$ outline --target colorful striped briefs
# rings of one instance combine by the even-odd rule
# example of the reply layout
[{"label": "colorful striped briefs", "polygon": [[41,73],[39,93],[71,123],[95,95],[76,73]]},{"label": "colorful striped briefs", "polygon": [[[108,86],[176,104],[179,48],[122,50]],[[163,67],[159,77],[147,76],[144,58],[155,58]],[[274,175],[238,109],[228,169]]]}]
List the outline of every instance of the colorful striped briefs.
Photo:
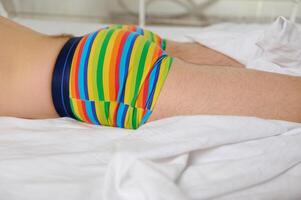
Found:
[{"label": "colorful striped briefs", "polygon": [[157,35],[150,31],[138,27],[127,25],[113,25],[108,27],[86,35],[82,37],[75,37],[68,40],[60,52],[57,59],[54,69],[52,83],[52,95],[55,108],[58,113],[61,117],[71,117],[84,122],[100,125],[133,129],[137,128],[146,122],[154,108],[156,102],[162,87],[167,76],[172,62],[172,58],[168,56],[164,50],[166,46],[166,42]]}]

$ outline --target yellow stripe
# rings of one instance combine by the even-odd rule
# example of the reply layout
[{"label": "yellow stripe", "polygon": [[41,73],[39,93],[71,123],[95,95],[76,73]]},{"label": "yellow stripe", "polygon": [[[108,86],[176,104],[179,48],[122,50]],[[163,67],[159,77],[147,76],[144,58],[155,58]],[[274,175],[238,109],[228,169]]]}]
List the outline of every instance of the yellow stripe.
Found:
[{"label": "yellow stripe", "polygon": [[154,64],[153,62],[152,64],[153,56],[154,58],[155,49],[158,48],[156,44],[152,43],[151,45],[150,43],[149,49],[147,53],[144,69],[142,76],[141,83],[140,81],[139,92],[141,88],[141,87],[143,84],[146,78],[146,77],[149,73]]},{"label": "yellow stripe", "polygon": [[111,126],[113,126],[114,119],[115,115],[114,117],[115,110],[117,106],[117,102],[112,102],[114,101],[110,102],[109,115],[109,121]]},{"label": "yellow stripe", "polygon": [[148,40],[152,42],[153,42],[151,39],[150,32],[147,30],[143,29],[144,33],[144,35],[143,36]]},{"label": "yellow stripe", "polygon": [[143,48],[145,43],[145,39],[143,37],[139,36],[138,36],[133,47],[130,59],[128,74],[127,80],[126,82],[125,93],[124,102],[127,104],[131,105],[131,101],[134,95],[134,91],[137,71],[138,69],[140,59],[142,51]]},{"label": "yellow stripe", "polygon": [[79,105],[77,101],[80,101],[74,98],[73,98],[71,99],[70,100],[70,101],[72,105],[73,109],[73,113],[77,118],[78,119],[82,121],[84,121],[81,115],[80,116],[80,112],[78,106]]},{"label": "yellow stripe", "polygon": [[72,110],[73,113],[75,117],[79,120],[80,120],[80,116],[78,114],[77,116],[78,110],[77,106],[71,98],[70,97],[70,102]]},{"label": "yellow stripe", "polygon": [[96,113],[98,119],[100,123],[104,125],[108,124],[108,122],[105,116],[104,107],[104,102],[102,101],[95,101],[95,105]]},{"label": "yellow stripe", "polygon": [[117,36],[120,31],[121,30],[116,30],[112,35],[108,43],[107,48],[104,59],[103,74],[103,82],[104,88],[103,86],[104,94],[104,100],[107,101],[113,100],[114,99],[110,99],[110,94],[109,90],[115,88],[110,88],[109,78],[110,76],[109,71],[110,73],[110,65],[112,54],[113,53],[118,53],[116,52],[112,52],[114,45]]},{"label": "yellow stripe", "polygon": [[126,128],[132,129],[132,122],[133,108],[130,106],[129,106],[127,111],[125,119],[124,126]]},{"label": "yellow stripe", "polygon": [[153,34],[153,38],[154,38],[153,42],[154,42],[159,46],[161,47],[159,43],[158,44],[159,40],[159,39],[156,34]]},{"label": "yellow stripe", "polygon": [[170,62],[171,62],[171,58],[170,57],[166,57],[162,60],[160,68],[160,72],[159,74],[157,83],[154,95],[151,107],[151,109],[152,111],[159,95],[165,80],[168,74]]},{"label": "yellow stripe", "polygon": [[96,81],[97,73],[96,75],[98,64],[98,59],[101,47],[107,32],[106,30],[102,30],[96,34],[98,35],[96,36],[91,48],[89,60],[88,65],[88,78],[87,76],[88,84],[88,89],[89,99],[93,101],[98,100],[99,98],[97,89],[97,85],[98,83]]},{"label": "yellow stripe", "polygon": [[139,107],[143,106],[142,105],[142,91],[143,93],[142,87],[145,82],[145,80],[147,76],[150,72],[152,67],[153,67],[154,63],[153,62],[154,59],[153,59],[155,55],[153,54],[157,51],[154,51],[158,48],[156,44],[155,43],[151,43],[148,50],[146,58],[143,72],[139,87],[138,92],[137,98],[134,106]]},{"label": "yellow stripe", "polygon": [[135,109],[137,110],[137,124],[140,124],[143,116],[142,117],[144,109],[139,108]]}]

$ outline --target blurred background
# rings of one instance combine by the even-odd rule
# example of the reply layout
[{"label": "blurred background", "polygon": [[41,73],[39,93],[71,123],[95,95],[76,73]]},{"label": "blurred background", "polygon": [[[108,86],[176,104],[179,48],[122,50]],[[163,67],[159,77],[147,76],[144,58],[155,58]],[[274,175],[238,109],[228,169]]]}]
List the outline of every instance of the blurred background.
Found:
[{"label": "blurred background", "polygon": [[296,21],[300,23],[300,0],[63,0],[0,0],[1,4],[0,11],[10,17],[14,17],[46,19],[95,22],[106,23],[116,23],[158,25],[204,26],[222,22],[249,22],[264,23],[273,21],[277,16],[281,15]]}]

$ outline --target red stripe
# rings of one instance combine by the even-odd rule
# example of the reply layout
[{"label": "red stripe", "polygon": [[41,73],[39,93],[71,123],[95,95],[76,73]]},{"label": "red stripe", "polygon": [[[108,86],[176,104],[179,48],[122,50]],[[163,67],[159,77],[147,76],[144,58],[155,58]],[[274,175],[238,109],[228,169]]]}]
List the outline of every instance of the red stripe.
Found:
[{"label": "red stripe", "polygon": [[144,109],[146,106],[146,100],[148,92],[149,79],[150,75],[149,77],[150,74],[148,74],[147,78],[144,83],[143,92],[143,105],[142,105]]},{"label": "red stripe", "polygon": [[119,107],[119,102],[116,107],[115,105],[115,108],[113,120],[113,126],[117,127],[117,115]]},{"label": "red stripe", "polygon": [[86,111],[86,106],[84,102],[85,101],[80,101],[80,102],[82,109],[83,112],[82,113],[84,116],[86,122],[93,124],[91,120],[89,118]]},{"label": "red stripe", "polygon": [[82,40],[79,46],[79,51],[77,55],[75,67],[75,84],[74,82],[75,86],[75,98],[79,98],[79,88],[78,81],[79,67],[80,59],[81,57],[84,44],[85,43],[88,36],[87,34]]},{"label": "red stripe", "polygon": [[115,77],[116,77],[115,80],[115,87],[116,85],[115,92],[115,97],[118,97],[118,93],[120,85],[119,81],[119,77],[120,63],[123,50],[124,45],[128,36],[131,33],[129,32],[125,32],[121,40],[120,45],[118,51],[116,64]]},{"label": "red stripe", "polygon": [[130,30],[134,32],[136,32],[137,28],[136,30],[136,26],[132,25],[131,24],[131,29]]}]

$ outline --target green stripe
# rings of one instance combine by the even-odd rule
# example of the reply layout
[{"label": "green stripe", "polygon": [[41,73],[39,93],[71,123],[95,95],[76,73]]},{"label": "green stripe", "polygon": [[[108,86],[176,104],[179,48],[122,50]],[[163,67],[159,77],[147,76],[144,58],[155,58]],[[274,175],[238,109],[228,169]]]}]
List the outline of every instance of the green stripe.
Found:
[{"label": "green stripe", "polygon": [[139,64],[140,60],[144,45],[145,45],[145,40],[142,36],[138,36],[134,43],[130,57],[129,72],[127,76],[126,85],[131,85],[131,88],[127,87],[127,90],[124,92],[127,94],[125,94],[127,102],[125,102],[131,105],[131,106],[135,106],[134,104],[132,105],[133,98],[135,97],[134,88],[134,86],[136,82],[136,77],[139,66]]},{"label": "green stripe", "polygon": [[150,40],[151,42],[155,42],[154,40],[154,36],[155,37],[153,32],[151,31],[149,31],[150,35]]},{"label": "green stripe", "polygon": [[123,28],[123,25],[119,24],[114,24],[110,26],[109,25],[109,29],[119,29]]},{"label": "green stripe", "polygon": [[137,110],[134,106],[133,110],[132,119],[132,128],[135,129],[137,128]]},{"label": "green stripe", "polygon": [[146,41],[143,48],[142,52],[140,56],[140,62],[139,60],[138,70],[136,76],[135,86],[134,93],[134,97],[131,104],[133,106],[135,106],[136,100],[139,94],[139,90],[141,83],[141,81],[145,66],[145,63],[149,49],[151,43],[148,41]]},{"label": "green stripe", "polygon": [[165,50],[166,50],[166,39],[162,39],[162,49]]},{"label": "green stripe", "polygon": [[168,64],[168,70],[169,72],[173,59],[173,58],[168,56],[169,59]]},{"label": "green stripe", "polygon": [[101,49],[98,58],[97,75],[97,88],[99,100],[106,100],[104,99],[103,80],[103,68],[106,52],[107,47],[110,39],[114,31],[115,30],[109,30],[107,34],[101,47]]},{"label": "green stripe", "polygon": [[107,123],[109,123],[109,112],[110,102],[104,102],[104,109],[106,120],[107,118]]}]

